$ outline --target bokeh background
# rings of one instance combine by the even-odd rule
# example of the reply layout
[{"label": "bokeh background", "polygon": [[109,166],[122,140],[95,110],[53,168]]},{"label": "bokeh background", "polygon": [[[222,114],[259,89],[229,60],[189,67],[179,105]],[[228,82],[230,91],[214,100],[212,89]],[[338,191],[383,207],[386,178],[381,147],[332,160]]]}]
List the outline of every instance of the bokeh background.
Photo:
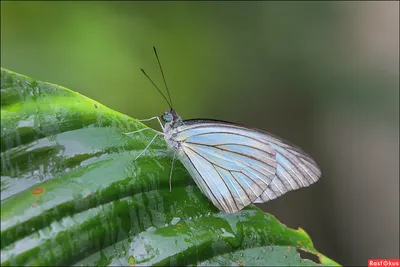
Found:
[{"label": "bokeh background", "polygon": [[264,210],[275,215],[280,221],[291,227],[302,227],[309,233],[319,251],[344,265],[367,265],[368,258],[399,258],[399,2],[285,2],[131,2],[125,1],[91,2],[35,2],[1,1],[1,66],[25,75],[65,86],[105,104],[111,108],[136,118],[146,118],[161,114],[168,106],[138,69],[143,67],[159,85],[162,81],[152,49],[153,44],[157,47],[171,91],[174,105],[183,118],[211,118],[236,122],[271,132],[298,145],[314,157],[323,170],[323,176],[319,182],[308,188],[292,192],[262,206]]}]

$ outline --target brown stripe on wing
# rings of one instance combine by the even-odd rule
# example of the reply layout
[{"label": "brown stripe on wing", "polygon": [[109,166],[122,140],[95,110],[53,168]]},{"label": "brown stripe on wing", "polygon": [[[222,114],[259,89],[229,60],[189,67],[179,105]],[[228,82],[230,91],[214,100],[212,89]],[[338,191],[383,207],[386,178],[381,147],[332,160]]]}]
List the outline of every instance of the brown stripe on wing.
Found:
[{"label": "brown stripe on wing", "polygon": [[[246,190],[241,186],[244,191],[249,199],[252,201],[253,201],[267,188],[268,184],[263,179],[259,179],[264,182],[266,186],[267,187],[263,188],[251,177],[242,171],[240,170],[230,170],[220,165],[213,162],[212,162],[202,155],[200,154],[189,146],[186,146],[186,148],[191,150],[191,151],[195,153],[210,163],[214,168],[215,170],[215,166],[216,166],[227,171],[231,173],[232,176],[234,176],[233,172],[234,173],[240,173],[245,176],[249,178],[255,185],[260,188],[260,194],[256,193],[250,185],[250,189],[253,191],[255,198],[251,198],[248,194]],[[236,177],[234,177],[238,184],[241,184],[237,181]],[[264,174],[260,173],[261,174],[266,177]],[[228,189],[229,192],[229,187],[227,187]],[[247,167],[251,168],[250,166]]]},{"label": "brown stripe on wing", "polygon": [[[232,143],[226,143],[214,145],[204,144],[196,142],[190,141],[185,141],[185,143],[188,143],[198,145],[204,145],[212,147],[231,146],[229,145],[240,146],[251,148],[267,154],[271,156],[271,157],[275,156],[275,151],[271,146],[271,150],[274,152],[270,152],[266,150],[261,149],[257,147],[252,146],[244,144]],[[268,145],[267,143],[268,147],[270,147],[269,143]]]},{"label": "brown stripe on wing", "polygon": [[[283,156],[281,152],[280,155],[287,159],[293,166],[303,177],[304,180],[308,183],[307,186],[308,186],[317,181],[318,180],[318,176],[316,174],[316,179],[314,179],[312,175],[305,170],[301,161],[291,154],[289,154],[289,156],[284,155]],[[311,168],[310,170],[312,171]],[[305,167],[307,167],[306,165]],[[311,182],[310,180],[311,178]]]},{"label": "brown stripe on wing", "polygon": [[[215,166],[216,167],[217,167],[225,170],[229,172],[229,173],[236,182],[241,188],[246,195],[249,200],[249,205],[253,200],[255,200],[250,197],[245,189],[241,184],[236,178],[233,174],[232,171],[227,169],[220,166],[219,166],[212,164],[216,170]],[[244,203],[243,203],[244,205],[246,204]]]},{"label": "brown stripe on wing", "polygon": [[240,210],[232,193],[229,189],[229,187],[219,172],[215,167],[213,164],[212,164],[217,173],[220,177],[221,179],[224,183],[228,190],[228,192],[229,192],[233,203],[235,204],[236,208],[237,209],[233,209],[232,205],[230,205],[232,209],[231,208],[232,212],[236,212],[236,211]]},{"label": "brown stripe on wing", "polygon": [[186,130],[212,126],[216,126],[228,128],[232,128],[239,129],[265,135],[276,140],[273,140],[279,143],[282,143],[290,147],[291,147],[302,150],[300,148],[288,141],[277,136],[273,134],[256,128],[252,128],[245,126],[241,124],[230,122],[220,120],[204,119],[192,119],[188,120],[184,120],[184,126],[179,126],[186,129],[184,129],[180,130],[182,131]]},{"label": "brown stripe on wing", "polygon": [[[181,127],[182,129],[177,128],[178,132],[177,133],[188,130],[207,127],[213,127],[217,126],[223,128],[230,128],[253,132],[254,133],[264,135],[269,140],[265,140],[269,143],[273,143],[282,147],[286,149],[290,149],[297,152],[297,153],[302,155],[309,160],[313,161],[312,157],[305,153],[301,148],[286,140],[280,137],[268,132],[255,128],[250,128],[240,124],[225,121],[208,119],[193,119],[189,120],[185,120],[185,126]],[[309,162],[315,165],[315,162]]]},{"label": "brown stripe on wing", "polygon": [[[190,146],[186,146],[186,148],[190,149],[192,151],[197,154],[201,157],[207,161],[211,164],[217,166],[230,172],[239,172],[248,177],[256,184],[262,189],[260,190],[264,190],[264,189],[260,187],[258,183],[256,182],[242,171],[240,169],[238,170],[231,170],[227,169],[224,167],[209,160],[205,157],[200,154],[196,151],[191,148]],[[243,162],[235,159],[236,162],[239,162],[249,168],[260,174],[268,179],[270,178],[265,175],[265,174]],[[268,187],[269,183],[266,183],[263,179],[259,179],[267,185]]]},{"label": "brown stripe on wing", "polygon": [[[182,140],[181,142],[189,142],[191,141],[186,141],[188,138],[197,136],[213,134],[222,134],[233,135],[245,137],[253,140],[268,146],[270,146],[269,142],[264,140],[259,139],[248,135],[237,133],[228,132],[222,131],[210,131],[210,132],[195,134],[192,135],[187,137],[186,140]],[[272,147],[271,148],[272,150]]]},{"label": "brown stripe on wing", "polygon": [[[212,196],[217,203],[217,208],[219,208],[221,210],[225,210],[223,206],[220,202],[218,198],[217,199],[214,193],[211,189],[209,185],[205,179],[203,179],[203,178],[199,171],[190,158],[187,154],[186,151],[183,150],[184,153],[186,157],[192,165],[194,169],[195,169],[201,179],[203,180],[207,187],[209,192],[213,195]],[[211,198],[211,200],[215,205],[215,203]],[[212,197],[208,195],[210,194],[206,194],[209,196],[207,197]]]},{"label": "brown stripe on wing", "polygon": [[[233,153],[239,155],[250,158],[254,160],[269,166],[273,168],[275,168],[276,164],[272,165],[269,163],[253,156],[251,155],[245,154],[235,151],[222,148],[221,146],[223,146],[226,144],[220,145],[212,145],[197,143],[188,141],[183,144],[188,144],[192,145],[203,146],[211,147],[222,151],[225,152]],[[272,157],[274,158],[268,157],[265,158],[270,160],[275,159],[275,155],[273,154],[269,154],[274,156]],[[245,146],[251,148],[256,149],[255,147],[247,146]],[[258,151],[265,152],[264,150],[257,149],[260,150]],[[239,144],[234,144],[237,146],[242,146]],[[273,163],[276,163],[276,160],[274,160]]]}]

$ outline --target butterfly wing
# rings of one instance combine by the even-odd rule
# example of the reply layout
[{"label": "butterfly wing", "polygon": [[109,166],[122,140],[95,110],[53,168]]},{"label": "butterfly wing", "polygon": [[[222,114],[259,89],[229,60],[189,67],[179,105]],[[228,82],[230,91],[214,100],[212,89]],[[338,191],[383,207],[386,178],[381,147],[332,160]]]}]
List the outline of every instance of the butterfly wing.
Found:
[{"label": "butterfly wing", "polygon": [[213,203],[216,207],[228,213],[233,213],[238,211],[255,201],[270,184],[275,175],[276,166],[275,153],[271,146],[267,143],[259,139],[249,137],[248,135],[238,133],[233,129],[224,129],[224,132],[213,126],[206,126],[202,128],[203,133],[198,133],[190,129],[185,129],[179,132],[176,137],[177,141],[181,142],[181,149],[180,158],[182,162],[189,171],[195,181],[202,191]]},{"label": "butterfly wing", "polygon": [[321,173],[313,160],[298,148],[281,139],[267,133],[220,121],[191,120],[183,122],[184,124],[174,129],[171,139],[180,143],[180,150],[179,157],[182,162],[204,194],[211,200],[216,207],[228,213],[233,213],[254,202],[259,203],[273,199],[291,190],[310,185],[318,179]]},{"label": "butterfly wing", "polygon": [[271,183],[263,193],[254,203],[263,203],[276,198],[290,191],[309,186],[317,181],[321,176],[321,170],[313,159],[299,148],[281,139],[271,135],[265,135],[264,139],[269,141],[274,150],[275,148],[277,165],[276,174]]}]

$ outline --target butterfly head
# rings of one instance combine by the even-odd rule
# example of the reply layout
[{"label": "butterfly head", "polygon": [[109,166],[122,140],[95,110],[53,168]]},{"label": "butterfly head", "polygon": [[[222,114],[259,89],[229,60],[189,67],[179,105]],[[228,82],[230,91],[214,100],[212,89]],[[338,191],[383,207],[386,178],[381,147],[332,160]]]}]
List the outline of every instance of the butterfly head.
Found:
[{"label": "butterfly head", "polygon": [[176,122],[182,119],[180,117],[175,110],[171,109],[169,109],[163,113],[161,117],[162,119],[165,123]]},{"label": "butterfly head", "polygon": [[175,127],[181,124],[182,120],[180,116],[178,114],[174,109],[167,109],[161,116],[162,120],[166,123],[166,129],[174,128]]}]

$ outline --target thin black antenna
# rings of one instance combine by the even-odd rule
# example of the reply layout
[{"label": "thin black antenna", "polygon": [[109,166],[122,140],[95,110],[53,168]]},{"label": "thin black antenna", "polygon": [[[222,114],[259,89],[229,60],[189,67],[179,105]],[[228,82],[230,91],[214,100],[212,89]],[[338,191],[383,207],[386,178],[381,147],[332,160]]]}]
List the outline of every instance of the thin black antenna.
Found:
[{"label": "thin black antenna", "polygon": [[155,46],[153,46],[153,49],[159,65],[159,67],[161,71],[163,79],[168,95],[170,102],[170,106],[172,110],[172,101],[170,95],[169,88],[167,86],[166,80],[164,74],[159,58],[156,50]]},{"label": "thin black antenna", "polygon": [[172,110],[172,106],[171,104],[165,96],[153,81],[146,73],[142,68],[141,70],[143,73],[149,80],[154,86],[163,97],[166,101]]}]

